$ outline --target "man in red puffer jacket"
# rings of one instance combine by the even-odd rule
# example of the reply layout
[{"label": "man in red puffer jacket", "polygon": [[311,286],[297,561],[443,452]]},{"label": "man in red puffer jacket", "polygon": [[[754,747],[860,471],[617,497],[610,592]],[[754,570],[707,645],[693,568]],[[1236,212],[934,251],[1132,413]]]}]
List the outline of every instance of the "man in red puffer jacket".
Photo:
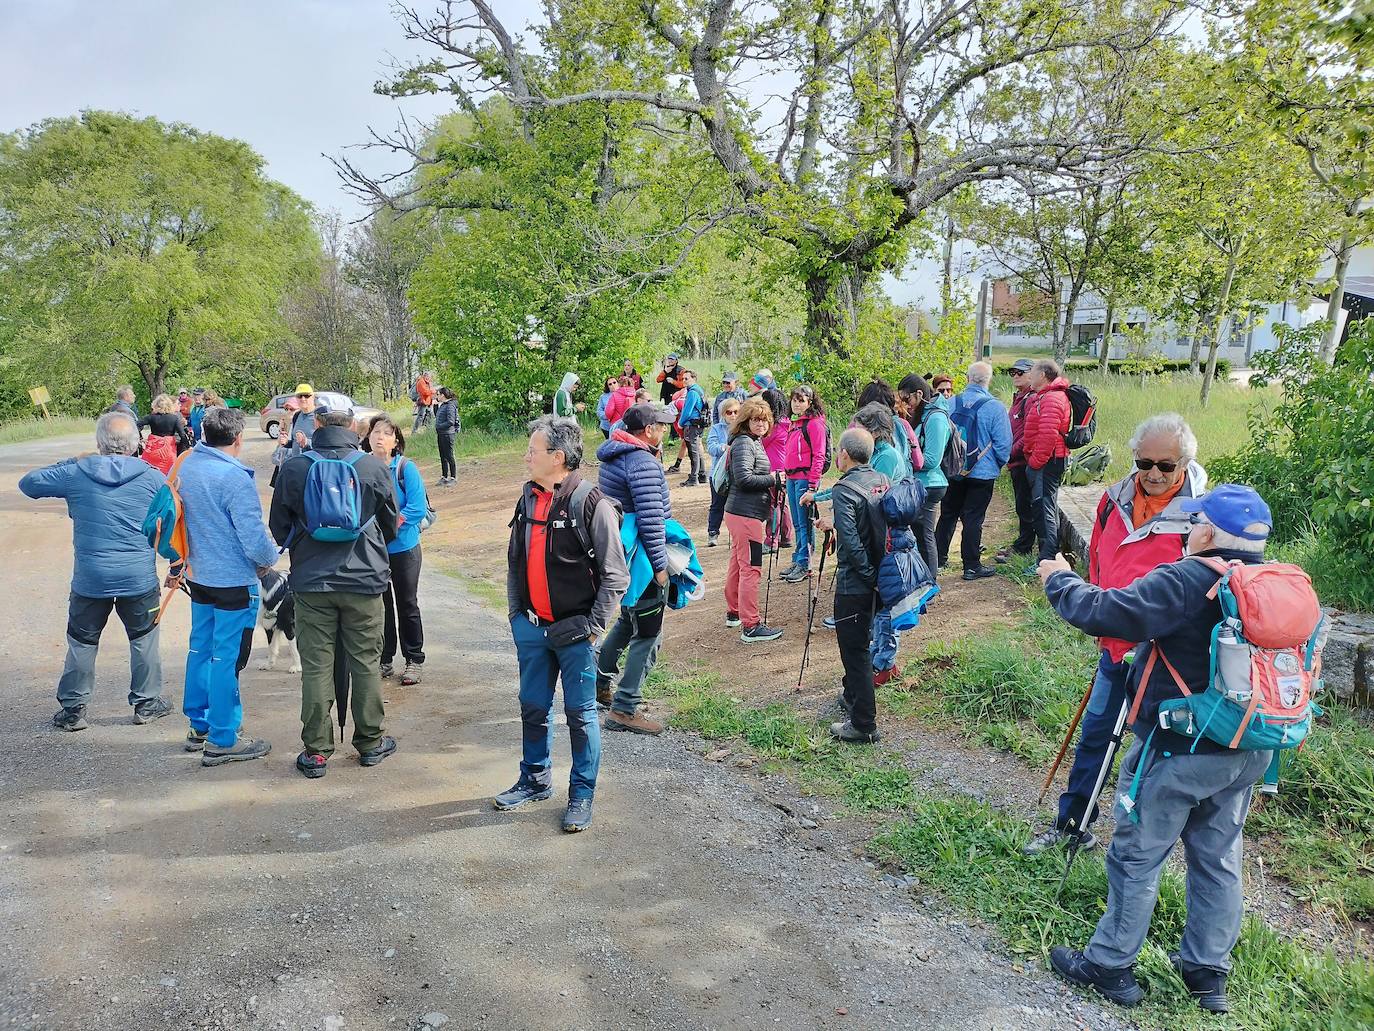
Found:
[{"label": "man in red puffer jacket", "polygon": [[1042,359],[1035,362],[1026,377],[1033,394],[1027,403],[1022,445],[1029,472],[1032,514],[1039,543],[1039,560],[1053,559],[1058,551],[1058,512],[1057,497],[1068,453],[1064,438],[1071,425],[1072,407],[1067,393],[1070,383],[1063,376],[1059,365],[1051,359]]}]

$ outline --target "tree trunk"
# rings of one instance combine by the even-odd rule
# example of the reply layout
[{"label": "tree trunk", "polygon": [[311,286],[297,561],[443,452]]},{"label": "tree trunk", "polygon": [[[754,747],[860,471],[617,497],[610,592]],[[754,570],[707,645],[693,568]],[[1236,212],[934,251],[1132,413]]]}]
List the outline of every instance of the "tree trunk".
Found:
[{"label": "tree trunk", "polygon": [[1053,324],[1052,337],[1055,360],[1062,366],[1067,358],[1067,342],[1064,331],[1062,293],[1060,280],[1056,279],[1052,281]]},{"label": "tree trunk", "polygon": [[[1199,374],[1201,370],[1201,353],[1202,337],[1204,321],[1201,316],[1195,315],[1190,328],[1190,347],[1189,368],[1190,374]],[[1206,324],[1211,324],[1210,318]]]},{"label": "tree trunk", "polygon": [[1109,372],[1110,366],[1110,351],[1115,313],[1115,297],[1108,297],[1101,348],[1101,352],[1099,356],[1099,372],[1105,374]]},{"label": "tree trunk", "polygon": [[1334,270],[1335,282],[1331,290],[1326,317],[1329,324],[1319,352],[1320,360],[1329,367],[1334,364],[1337,349],[1340,339],[1341,329],[1339,317],[1343,301],[1345,283],[1353,247],[1351,235],[1348,229],[1341,237]]},{"label": "tree trunk", "polygon": [[808,274],[805,284],[805,290],[807,307],[806,342],[819,355],[833,354],[843,358],[848,356],[844,335],[844,319],[832,276],[823,271]]},{"label": "tree trunk", "polygon": [[1071,283],[1070,291],[1064,307],[1064,314],[1060,338],[1056,343],[1056,355],[1061,364],[1066,360],[1070,354],[1074,329],[1073,320],[1076,310],[1077,302],[1084,284],[1081,280],[1076,280]]},{"label": "tree trunk", "polygon": [[948,313],[952,291],[952,260],[955,231],[955,223],[953,217],[949,216],[946,222],[943,255],[941,306],[942,315]]},{"label": "tree trunk", "polygon": [[1229,297],[1235,274],[1237,260],[1234,250],[1229,257],[1227,269],[1216,308],[1216,322],[1210,345],[1207,364],[1201,390],[1200,402],[1205,407],[1208,403],[1212,384],[1215,377],[1218,354],[1223,334],[1229,327],[1230,319],[1226,314]]}]

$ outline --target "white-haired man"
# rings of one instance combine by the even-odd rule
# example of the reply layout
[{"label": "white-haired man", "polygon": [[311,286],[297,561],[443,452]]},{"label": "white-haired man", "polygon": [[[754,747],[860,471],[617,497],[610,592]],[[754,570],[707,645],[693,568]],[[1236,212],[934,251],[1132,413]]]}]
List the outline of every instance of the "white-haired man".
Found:
[{"label": "white-haired man", "polygon": [[997,477],[1010,456],[1012,440],[1011,424],[1005,405],[988,391],[993,371],[991,364],[979,361],[972,364],[967,371],[968,386],[952,401],[950,419],[963,435],[967,450],[966,475],[952,478],[941,503],[941,512],[935,533],[939,563],[945,565],[956,524],[962,521],[961,554],[964,580],[971,581],[994,575],[997,570],[982,563],[982,529]]}]

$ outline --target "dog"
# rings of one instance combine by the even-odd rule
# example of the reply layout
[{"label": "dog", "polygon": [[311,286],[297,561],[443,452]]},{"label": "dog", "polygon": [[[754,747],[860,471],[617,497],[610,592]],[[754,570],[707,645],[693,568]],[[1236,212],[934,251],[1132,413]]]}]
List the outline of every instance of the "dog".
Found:
[{"label": "dog", "polygon": [[262,670],[277,670],[284,651],[287,660],[286,671],[290,673],[299,673],[301,669],[300,655],[296,644],[295,611],[294,596],[288,587],[286,576],[272,569],[262,578],[258,621],[265,634],[268,645],[267,658],[257,666]]}]

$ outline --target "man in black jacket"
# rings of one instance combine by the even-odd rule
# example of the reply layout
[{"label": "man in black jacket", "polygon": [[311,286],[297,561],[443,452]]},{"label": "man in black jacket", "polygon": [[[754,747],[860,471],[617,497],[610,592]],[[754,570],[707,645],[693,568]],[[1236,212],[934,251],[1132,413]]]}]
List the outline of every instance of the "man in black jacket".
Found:
[{"label": "man in black jacket", "polygon": [[872,623],[877,606],[877,571],[885,550],[885,528],[878,520],[871,500],[887,491],[889,479],[869,466],[875,442],[869,431],[857,427],[846,430],[841,436],[834,456],[842,477],[832,490],[833,520],[819,518],[816,525],[824,532],[835,530],[836,564],[834,613],[837,639],[844,670],[841,705],[850,718],[831,724],[832,736],[848,742],[876,742],[881,738],[876,725],[875,687],[870,648]]},{"label": "man in black jacket", "polygon": [[[289,459],[281,468],[270,509],[269,527],[278,545],[291,545],[290,587],[295,599],[298,643],[302,669],[302,751],[296,760],[299,771],[309,778],[323,777],[335,746],[331,712],[335,693],[335,651],[341,647],[347,656],[352,688],[353,742],[363,766],[375,766],[397,749],[395,739],[384,734],[380,667],[384,622],[382,597],[391,576],[386,544],[397,536],[398,511],[391,473],[375,456],[360,452],[360,438],[351,430],[352,418],[348,412],[330,412],[310,440],[309,451]],[[307,531],[306,487],[311,468],[317,459],[350,460],[361,489],[360,534],[353,540],[319,540]]]},{"label": "man in black jacket", "polygon": [[[1187,869],[1187,918],[1180,949],[1170,958],[1202,1009],[1227,1012],[1226,980],[1243,916],[1242,833],[1254,786],[1272,759],[1272,751],[1236,751],[1204,737],[1191,738],[1159,724],[1160,702],[1182,697],[1180,681],[1193,693],[1205,692],[1210,679],[1211,633],[1221,618],[1221,605],[1212,593],[1220,577],[1207,563],[1185,559],[1160,566],[1125,588],[1106,589],[1084,582],[1060,556],[1039,563],[1048,601],[1062,618],[1088,635],[1140,641],[1125,689],[1134,697],[1130,725],[1136,739],[1120,765],[1115,831],[1106,858],[1109,901],[1092,939],[1082,952],[1059,946],[1051,950],[1051,964],[1066,979],[1092,987],[1119,1005],[1134,1006],[1145,997],[1133,974],[1133,964],[1145,941],[1165,860],[1181,837]],[[1224,484],[1199,497],[1178,499],[1179,508],[1192,514],[1185,555],[1259,563],[1273,522],[1266,504],[1251,488]]]}]

